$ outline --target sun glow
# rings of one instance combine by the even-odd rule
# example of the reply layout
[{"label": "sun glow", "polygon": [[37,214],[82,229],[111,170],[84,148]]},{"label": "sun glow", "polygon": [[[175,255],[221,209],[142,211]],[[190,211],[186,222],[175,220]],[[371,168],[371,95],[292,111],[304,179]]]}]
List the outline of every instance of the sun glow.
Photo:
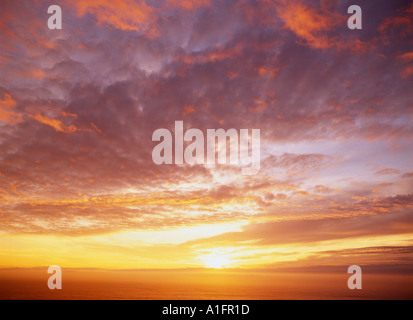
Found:
[{"label": "sun glow", "polygon": [[209,254],[207,254],[200,257],[200,259],[205,267],[208,268],[222,269],[223,268],[230,267],[231,263],[231,261],[224,253],[216,252],[212,252]]}]

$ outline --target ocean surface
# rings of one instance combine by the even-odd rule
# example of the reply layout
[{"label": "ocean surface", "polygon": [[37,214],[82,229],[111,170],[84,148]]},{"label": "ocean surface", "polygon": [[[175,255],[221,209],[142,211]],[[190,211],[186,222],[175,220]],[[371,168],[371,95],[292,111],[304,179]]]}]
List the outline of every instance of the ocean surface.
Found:
[{"label": "ocean surface", "polygon": [[250,299],[254,300],[303,299],[413,299],[413,276],[396,274],[363,274],[361,290],[349,290],[347,284],[348,274],[296,273],[251,272],[213,271],[157,271],[127,270],[122,271],[100,270],[68,270],[62,269],[62,290],[50,290],[47,285],[48,274],[46,269],[39,268],[34,270],[22,269],[6,269],[0,270],[0,299],[81,299],[91,300],[110,299],[167,300],[194,299],[233,300]]}]

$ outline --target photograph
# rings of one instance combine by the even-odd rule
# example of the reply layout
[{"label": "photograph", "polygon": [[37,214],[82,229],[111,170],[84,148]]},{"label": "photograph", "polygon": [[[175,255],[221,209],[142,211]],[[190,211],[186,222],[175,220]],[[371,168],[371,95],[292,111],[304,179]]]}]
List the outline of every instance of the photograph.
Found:
[{"label": "photograph", "polygon": [[132,300],[131,309],[146,313],[146,319],[221,317],[263,319],[288,300],[297,301],[287,307],[300,309],[299,300],[413,300],[413,0],[0,0],[0,299],[14,308],[33,308],[29,300],[53,300],[55,304],[67,300]]}]

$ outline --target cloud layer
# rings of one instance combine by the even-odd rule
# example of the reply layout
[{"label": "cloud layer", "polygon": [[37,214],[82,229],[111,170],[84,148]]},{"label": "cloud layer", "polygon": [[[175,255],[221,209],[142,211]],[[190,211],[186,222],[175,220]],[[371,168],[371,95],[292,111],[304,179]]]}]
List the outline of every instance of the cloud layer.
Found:
[{"label": "cloud layer", "polygon": [[[407,1],[363,3],[364,24],[362,30],[347,30],[347,1],[222,1],[196,0],[159,2],[94,0],[90,1],[62,1],[63,30],[47,29],[47,4],[27,1],[2,1],[0,13],[0,71],[0,203],[1,231],[5,235],[38,234],[82,237],[120,232],[141,232],[200,226],[207,224],[242,223],[244,228],[219,235],[194,237],[184,250],[192,255],[191,246],[241,246],[253,242],[256,250],[278,245],[386,236],[394,236],[411,242],[413,127],[412,82],[413,78],[412,25],[413,5]],[[184,129],[256,128],[261,130],[261,172],[249,179],[241,175],[239,168],[227,165],[209,166],[156,166],[152,160],[152,133],[159,128],[173,129],[176,120],[184,121]]]}]

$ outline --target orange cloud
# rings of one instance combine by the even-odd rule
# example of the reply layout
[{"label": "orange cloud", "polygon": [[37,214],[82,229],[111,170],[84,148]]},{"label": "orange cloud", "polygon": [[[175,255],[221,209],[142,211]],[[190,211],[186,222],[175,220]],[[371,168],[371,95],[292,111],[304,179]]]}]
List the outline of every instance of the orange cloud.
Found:
[{"label": "orange cloud", "polygon": [[316,185],[314,188],[315,192],[320,193],[332,193],[334,190],[330,188],[323,185]]},{"label": "orange cloud", "polygon": [[61,111],[59,113],[64,116],[67,117],[71,117],[72,119],[76,119],[78,116],[75,114],[67,112]]},{"label": "orange cloud", "polygon": [[398,59],[402,60],[407,61],[413,60],[413,52],[409,52],[398,56]]},{"label": "orange cloud", "polygon": [[238,78],[238,74],[236,72],[228,71],[227,76],[230,80],[232,80],[236,78],[237,76]]},{"label": "orange cloud", "polygon": [[257,71],[259,75],[263,76],[266,75],[267,71],[268,70],[264,67],[259,67]]},{"label": "orange cloud", "polygon": [[4,93],[4,99],[0,100],[0,120],[6,123],[10,123],[21,122],[22,120],[22,114],[20,113],[15,112],[10,109],[13,109],[16,105],[16,101],[12,98],[10,94],[6,93]]},{"label": "orange cloud", "polygon": [[[401,72],[400,71],[400,76],[405,79],[409,78],[412,74],[413,76],[413,65],[411,64],[404,66]],[[405,63],[408,63],[413,60],[413,52],[408,52],[398,56],[397,59],[400,60]]]},{"label": "orange cloud", "polygon": [[380,26],[378,30],[382,32],[388,30],[386,29],[399,28],[403,28],[402,34],[403,33],[407,34],[412,31],[413,23],[412,17],[413,13],[413,3],[411,3],[404,11],[402,10],[397,10],[399,11],[397,15],[390,17],[386,18],[382,24]]},{"label": "orange cloud", "polygon": [[331,48],[335,43],[328,36],[326,32],[344,21],[344,17],[337,13],[324,11],[324,12],[319,11],[300,2],[295,1],[293,2],[284,2],[284,5],[277,7],[277,11],[280,18],[285,23],[285,27],[294,32],[297,36],[305,41],[309,46],[321,49]]},{"label": "orange cloud", "polygon": [[92,121],[91,123],[91,127],[97,131],[98,133],[103,134],[103,133]]},{"label": "orange cloud", "polygon": [[44,74],[43,70],[39,69],[32,69],[28,71],[28,75],[32,77],[37,79],[41,79],[44,78],[45,74]]},{"label": "orange cloud", "polygon": [[78,130],[76,126],[72,125],[68,126],[64,125],[61,120],[56,119],[41,115],[40,113],[36,113],[33,117],[33,115],[29,115],[29,117],[37,121],[46,125],[50,126],[59,132],[70,133],[76,132]]},{"label": "orange cloud", "polygon": [[[82,16],[88,13],[95,15],[99,24],[106,23],[118,29],[128,31],[136,31],[145,33],[149,38],[156,38],[158,34],[157,26],[155,22],[158,16],[163,12],[163,8],[156,8],[149,5],[143,0],[138,1],[130,0],[123,1],[115,0],[102,0],[82,1],[78,0],[73,2],[77,10],[78,15]],[[168,0],[169,7],[193,11],[201,7],[211,6],[211,0]]]},{"label": "orange cloud", "polygon": [[258,99],[254,99],[255,106],[253,107],[249,107],[249,110],[253,113],[264,111],[268,106],[268,103],[262,100]]},{"label": "orange cloud", "polygon": [[276,10],[279,17],[284,23],[284,27],[295,33],[297,37],[301,39],[304,44],[317,49],[325,49],[334,48],[355,51],[353,52],[363,53],[375,47],[374,41],[370,42],[364,42],[358,39],[347,39],[342,36],[336,36],[332,34],[336,27],[346,23],[347,17],[335,11],[332,11],[330,7],[323,2],[319,9],[312,6],[304,4],[303,1],[298,0],[294,1],[288,1],[280,0],[280,4],[276,6]]},{"label": "orange cloud", "polygon": [[136,2],[132,0],[121,1],[101,0],[95,0],[91,1],[77,1],[73,4],[76,6],[79,16],[82,16],[87,13],[95,14],[99,24],[106,23],[118,29],[129,31],[134,30],[140,32],[144,32],[147,36],[156,37],[157,33],[156,29],[153,23],[156,17],[153,8],[147,5],[145,1]]},{"label": "orange cloud", "polygon": [[406,79],[407,78],[408,78],[413,75],[413,65],[408,65],[410,66],[407,66],[403,69],[401,73],[401,77]]},{"label": "orange cloud", "polygon": [[194,113],[195,112],[195,108],[194,107],[190,105],[185,105],[187,106],[184,106],[183,110],[183,114],[184,116],[190,114]]},{"label": "orange cloud", "polygon": [[10,94],[6,93],[4,95],[5,98],[2,100],[0,100],[0,106],[4,108],[12,108],[16,106],[16,102],[13,99]]},{"label": "orange cloud", "polygon": [[397,174],[400,173],[398,170],[390,168],[384,168],[382,169],[381,169],[377,171],[376,170],[376,174],[381,175],[393,174]]}]

